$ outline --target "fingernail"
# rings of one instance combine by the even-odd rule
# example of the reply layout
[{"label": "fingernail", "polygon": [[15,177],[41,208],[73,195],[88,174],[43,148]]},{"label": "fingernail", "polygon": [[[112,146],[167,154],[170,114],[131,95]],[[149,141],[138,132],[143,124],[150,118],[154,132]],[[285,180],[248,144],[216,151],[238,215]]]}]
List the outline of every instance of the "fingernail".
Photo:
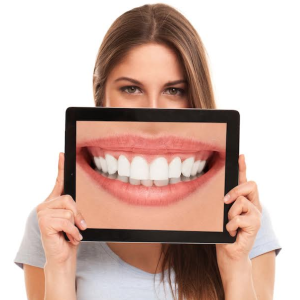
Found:
[{"label": "fingernail", "polygon": [[79,233],[80,239],[81,241],[83,238],[84,237],[80,234]]},{"label": "fingernail", "polygon": [[228,202],[230,198],[230,195],[228,194],[226,194],[224,198],[224,202]]},{"label": "fingernail", "polygon": [[85,221],[86,220],[81,220],[81,224],[84,229],[88,226],[87,225]]}]

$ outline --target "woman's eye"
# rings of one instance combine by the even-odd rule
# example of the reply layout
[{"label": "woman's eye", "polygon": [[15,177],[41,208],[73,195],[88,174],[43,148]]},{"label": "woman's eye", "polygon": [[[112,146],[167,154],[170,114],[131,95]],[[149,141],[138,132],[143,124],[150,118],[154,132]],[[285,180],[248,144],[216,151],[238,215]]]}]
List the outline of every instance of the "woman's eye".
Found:
[{"label": "woman's eye", "polygon": [[[174,96],[183,96],[185,94],[185,90],[184,89],[176,88],[170,87],[172,88],[165,89],[170,92],[167,94]],[[140,89],[136,86],[124,86],[126,87],[121,87],[120,90],[129,94],[136,94],[135,91]]]},{"label": "woman's eye", "polygon": [[[184,90],[179,88],[175,88],[171,87],[171,88],[166,89],[170,91],[170,95],[179,96],[185,95],[184,94]],[[179,95],[178,93],[179,91]]]},{"label": "woman's eye", "polygon": [[133,86],[125,86],[127,87],[123,87],[122,86],[121,91],[131,94],[134,94],[135,90],[139,87]]}]

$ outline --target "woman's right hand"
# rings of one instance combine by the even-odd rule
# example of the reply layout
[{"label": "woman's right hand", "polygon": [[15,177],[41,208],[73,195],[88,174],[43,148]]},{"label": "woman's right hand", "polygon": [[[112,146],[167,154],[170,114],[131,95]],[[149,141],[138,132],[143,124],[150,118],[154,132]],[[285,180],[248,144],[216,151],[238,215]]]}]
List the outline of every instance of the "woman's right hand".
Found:
[{"label": "woman's right hand", "polygon": [[[86,225],[83,217],[76,207],[76,203],[70,195],[62,195],[64,183],[64,153],[59,153],[58,174],[55,185],[52,191],[45,201],[39,204],[36,209],[37,211],[39,228],[40,228],[42,242],[46,258],[47,263],[56,264],[60,265],[72,260],[76,259],[77,247],[82,237],[78,229],[74,224],[75,224],[82,230],[86,229]],[[70,241],[71,242],[66,241],[62,231],[66,233]]]}]

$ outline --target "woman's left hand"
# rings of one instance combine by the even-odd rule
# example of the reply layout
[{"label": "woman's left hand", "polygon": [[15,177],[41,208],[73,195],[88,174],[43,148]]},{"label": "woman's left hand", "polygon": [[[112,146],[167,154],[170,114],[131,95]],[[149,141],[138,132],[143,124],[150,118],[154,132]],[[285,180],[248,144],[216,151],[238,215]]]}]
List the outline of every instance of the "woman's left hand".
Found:
[{"label": "woman's left hand", "polygon": [[256,236],[261,224],[261,216],[262,208],[259,199],[258,191],[256,183],[253,181],[247,181],[246,176],[246,167],[244,155],[239,155],[239,185],[228,192],[229,198],[225,203],[227,204],[234,202],[228,213],[229,222],[227,223],[226,228],[232,237],[237,234],[236,241],[231,244],[216,244],[216,248],[218,264],[220,269],[225,269],[232,267],[231,263],[245,262],[248,258],[249,253],[254,244]]}]

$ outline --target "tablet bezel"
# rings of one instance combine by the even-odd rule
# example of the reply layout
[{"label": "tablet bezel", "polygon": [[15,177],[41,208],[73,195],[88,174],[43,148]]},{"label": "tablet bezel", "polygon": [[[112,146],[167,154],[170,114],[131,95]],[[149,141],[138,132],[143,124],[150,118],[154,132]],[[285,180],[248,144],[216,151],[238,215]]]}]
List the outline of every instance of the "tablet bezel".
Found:
[{"label": "tablet bezel", "polygon": [[[227,123],[226,144],[225,179],[224,195],[238,184],[239,133],[240,121],[240,115],[238,111],[234,110],[208,109],[192,108],[178,109],[156,108],[135,108],[103,107],[68,107],[65,113],[65,152],[64,175],[64,194],[70,195],[76,201],[76,121],[110,121],[139,122],[194,122],[217,123]],[[224,204],[223,232],[207,231],[191,231],[157,230],[117,229],[103,229],[89,228],[80,231],[83,237],[82,241],[123,242],[168,243],[193,243],[206,244],[229,243],[235,242],[236,238],[231,236],[226,229],[226,225],[228,221],[228,212],[233,203],[229,204]],[[69,240],[66,234],[64,234],[65,238]]]}]

